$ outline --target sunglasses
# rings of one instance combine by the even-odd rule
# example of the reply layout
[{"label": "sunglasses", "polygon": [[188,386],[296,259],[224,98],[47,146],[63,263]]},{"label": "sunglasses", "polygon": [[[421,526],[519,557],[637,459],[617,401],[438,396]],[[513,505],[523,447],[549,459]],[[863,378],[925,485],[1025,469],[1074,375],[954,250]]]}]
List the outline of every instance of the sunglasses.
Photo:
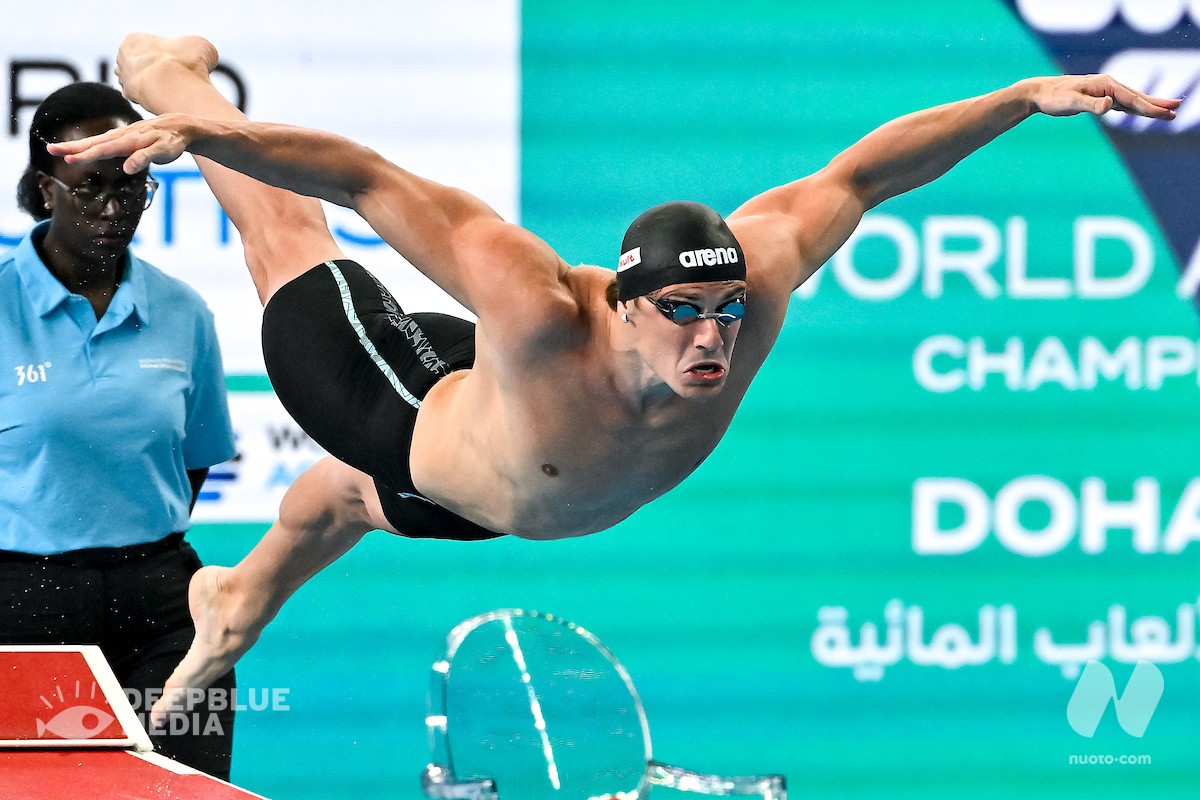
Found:
[{"label": "sunglasses", "polygon": [[112,190],[100,190],[87,186],[71,187],[54,176],[43,173],[69,194],[77,211],[83,214],[92,215],[101,213],[111,199],[115,199],[125,211],[138,205],[143,210],[149,207],[160,183],[152,177],[140,184],[128,184]]},{"label": "sunglasses", "polygon": [[665,316],[677,325],[685,325],[698,320],[712,319],[722,326],[727,326],[742,320],[745,314],[745,294],[722,303],[712,312],[703,312],[701,308],[689,302],[644,297]]}]

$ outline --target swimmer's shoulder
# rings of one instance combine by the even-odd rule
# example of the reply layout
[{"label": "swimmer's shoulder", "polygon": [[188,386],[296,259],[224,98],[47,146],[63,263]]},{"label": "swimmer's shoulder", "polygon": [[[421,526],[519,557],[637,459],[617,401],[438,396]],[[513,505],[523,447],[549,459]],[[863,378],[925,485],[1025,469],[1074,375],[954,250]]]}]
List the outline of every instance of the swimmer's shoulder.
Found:
[{"label": "swimmer's shoulder", "polygon": [[602,297],[607,287],[615,282],[616,274],[614,270],[591,265],[580,265],[568,268],[565,278],[578,294],[589,298],[594,297],[598,292]]},{"label": "swimmer's shoulder", "polygon": [[544,309],[542,343],[554,349],[586,348],[598,330],[607,323],[606,317],[610,312],[605,296],[606,288],[615,281],[615,272],[597,266],[581,265],[566,268],[560,275],[561,290],[558,294],[558,301]]},{"label": "swimmer's shoulder", "polygon": [[497,344],[501,352],[520,357],[529,356],[544,358],[552,351],[566,351],[586,347],[602,317],[605,287],[615,273],[598,267],[582,266],[572,267],[563,263],[553,287],[530,288],[522,294],[511,295],[505,307],[482,310],[479,316],[480,325],[487,339]]},{"label": "swimmer's shoulder", "polygon": [[616,272],[610,269],[589,265],[580,265],[570,268],[565,278],[569,291],[577,306],[579,315],[589,320],[589,324],[606,323],[608,315],[614,310],[608,298],[609,287],[615,287]]}]

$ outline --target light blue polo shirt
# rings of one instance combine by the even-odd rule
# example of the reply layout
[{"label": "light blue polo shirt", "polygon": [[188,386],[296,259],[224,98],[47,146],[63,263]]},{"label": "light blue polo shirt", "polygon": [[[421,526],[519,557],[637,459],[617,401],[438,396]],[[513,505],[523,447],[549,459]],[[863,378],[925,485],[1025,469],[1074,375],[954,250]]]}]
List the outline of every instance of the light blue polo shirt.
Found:
[{"label": "light blue polo shirt", "polygon": [[129,253],[122,281],[103,317],[97,321],[88,299],[70,293],[47,269],[32,243],[49,223],[41,223],[0,260],[0,549],[45,555],[89,547],[121,546],[151,542],[188,527],[191,490],[185,470],[205,468],[229,459],[235,452],[213,316],[196,291]]}]

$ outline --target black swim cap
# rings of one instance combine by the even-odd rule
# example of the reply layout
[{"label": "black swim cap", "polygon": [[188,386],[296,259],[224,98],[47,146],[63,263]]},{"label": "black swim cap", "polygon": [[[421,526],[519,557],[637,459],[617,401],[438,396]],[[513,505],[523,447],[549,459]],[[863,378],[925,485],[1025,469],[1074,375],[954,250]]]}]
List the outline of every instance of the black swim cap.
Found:
[{"label": "black swim cap", "polygon": [[744,252],[722,217],[711,208],[697,202],[675,201],[654,207],[640,214],[629,227],[623,239],[617,274],[618,300],[627,301],[672,284],[745,280],[746,272]]}]

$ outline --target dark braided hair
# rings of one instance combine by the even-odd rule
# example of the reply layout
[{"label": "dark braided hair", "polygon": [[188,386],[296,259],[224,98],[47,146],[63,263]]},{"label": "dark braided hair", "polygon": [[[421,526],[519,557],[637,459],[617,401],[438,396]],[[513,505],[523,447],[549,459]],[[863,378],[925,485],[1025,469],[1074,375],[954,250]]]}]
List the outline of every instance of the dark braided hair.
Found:
[{"label": "dark braided hair", "polygon": [[64,129],[92,120],[114,118],[131,123],[143,118],[119,91],[105,84],[92,82],[76,82],[65,86],[52,93],[38,106],[29,129],[29,163],[19,181],[17,188],[18,206],[37,220],[49,219],[50,213],[45,209],[38,178],[39,173],[52,174],[56,164],[62,160],[48,153],[45,143],[60,141]]}]

